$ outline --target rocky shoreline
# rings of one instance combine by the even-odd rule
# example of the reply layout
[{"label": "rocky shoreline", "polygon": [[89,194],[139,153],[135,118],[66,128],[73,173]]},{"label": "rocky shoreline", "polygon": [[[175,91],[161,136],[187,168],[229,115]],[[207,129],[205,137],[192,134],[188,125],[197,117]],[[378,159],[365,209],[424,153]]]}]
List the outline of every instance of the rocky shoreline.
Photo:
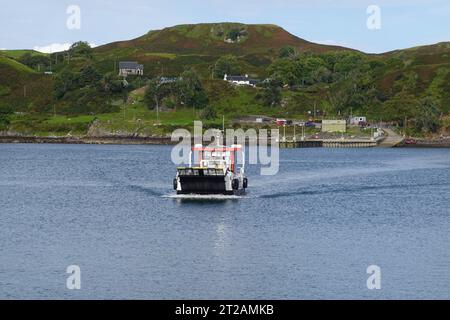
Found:
[{"label": "rocky shoreline", "polygon": [[176,142],[172,142],[170,137],[151,137],[129,136],[103,136],[99,137],[85,136],[79,137],[75,136],[53,137],[25,136],[0,136],[0,143],[36,143],[59,144],[107,144],[140,145],[165,145],[176,144]]},{"label": "rocky shoreline", "polygon": [[398,146],[398,147],[417,148],[450,148],[450,140],[445,139],[447,140],[417,140],[417,142],[413,144],[409,144],[403,143]]},{"label": "rocky shoreline", "polygon": [[[59,137],[55,136],[50,136],[46,137],[42,136],[32,136],[10,135],[0,135],[0,144],[25,144],[29,143],[46,144],[95,144],[136,145],[174,145],[179,142],[172,141],[170,137],[146,136],[63,136]],[[397,147],[414,148],[450,148],[450,139],[434,140],[419,139],[413,144],[402,143],[395,146]]]}]

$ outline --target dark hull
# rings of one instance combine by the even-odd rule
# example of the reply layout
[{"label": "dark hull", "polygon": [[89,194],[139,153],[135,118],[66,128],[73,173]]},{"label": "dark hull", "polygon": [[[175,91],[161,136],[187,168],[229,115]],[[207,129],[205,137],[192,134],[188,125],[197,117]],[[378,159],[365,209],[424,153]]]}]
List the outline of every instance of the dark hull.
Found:
[{"label": "dark hull", "polygon": [[242,191],[238,190],[234,190],[232,191],[225,191],[221,192],[215,191],[216,192],[200,191],[177,191],[177,194],[180,195],[238,195],[242,194]]},{"label": "dark hull", "polygon": [[225,176],[179,176],[182,191],[178,189],[177,194],[185,194],[214,195],[239,195],[244,193],[244,189],[234,190],[226,190],[225,180]]},{"label": "dark hull", "polygon": [[225,194],[227,193],[224,176],[180,176],[180,182],[182,191],[176,192],[179,194]]}]

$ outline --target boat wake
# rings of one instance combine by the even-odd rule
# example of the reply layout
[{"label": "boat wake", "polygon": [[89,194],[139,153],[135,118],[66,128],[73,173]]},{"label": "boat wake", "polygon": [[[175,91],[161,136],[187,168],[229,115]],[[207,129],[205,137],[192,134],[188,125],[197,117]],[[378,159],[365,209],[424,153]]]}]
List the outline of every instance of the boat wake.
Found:
[{"label": "boat wake", "polygon": [[167,195],[163,195],[160,197],[167,198],[177,199],[188,200],[210,200],[214,201],[233,200],[237,200],[241,199],[248,198],[248,196],[229,195],[213,194],[208,195],[194,194],[165,194]]}]

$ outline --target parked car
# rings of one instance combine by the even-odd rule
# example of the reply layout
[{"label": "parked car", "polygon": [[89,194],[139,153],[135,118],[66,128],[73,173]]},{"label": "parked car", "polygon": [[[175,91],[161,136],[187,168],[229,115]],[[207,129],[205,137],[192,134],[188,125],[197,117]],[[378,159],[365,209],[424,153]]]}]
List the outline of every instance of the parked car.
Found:
[{"label": "parked car", "polygon": [[405,139],[404,143],[408,145],[412,145],[417,144],[417,140],[410,138],[406,139]]},{"label": "parked car", "polygon": [[367,127],[368,125],[368,123],[364,121],[361,121],[357,124],[361,127]]}]

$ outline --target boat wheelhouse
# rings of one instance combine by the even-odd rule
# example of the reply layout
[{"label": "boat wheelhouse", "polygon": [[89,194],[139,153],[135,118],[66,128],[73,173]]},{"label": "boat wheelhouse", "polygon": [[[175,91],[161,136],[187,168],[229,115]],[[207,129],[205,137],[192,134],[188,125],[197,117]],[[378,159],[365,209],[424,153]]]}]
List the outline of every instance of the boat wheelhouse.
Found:
[{"label": "boat wheelhouse", "polygon": [[[178,167],[176,176],[173,182],[173,186],[178,194],[215,194],[236,195],[243,194],[248,184],[248,180],[245,176],[245,155],[241,145],[205,147],[201,145],[195,145],[190,154],[190,162],[188,167]],[[237,162],[240,155],[243,164],[239,167]]]}]

